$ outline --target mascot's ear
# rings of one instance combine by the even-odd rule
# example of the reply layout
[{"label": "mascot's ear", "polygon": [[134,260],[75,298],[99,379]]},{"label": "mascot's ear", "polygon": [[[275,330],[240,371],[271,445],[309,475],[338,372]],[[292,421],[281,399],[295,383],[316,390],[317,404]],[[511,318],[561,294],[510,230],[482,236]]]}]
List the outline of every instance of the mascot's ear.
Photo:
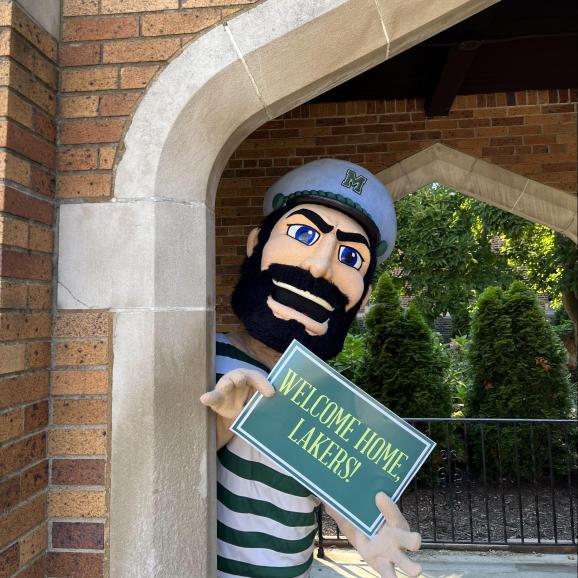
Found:
[{"label": "mascot's ear", "polygon": [[370,285],[359,309],[360,312],[364,310],[367,306],[372,292],[372,286]]},{"label": "mascot's ear", "polygon": [[251,256],[257,244],[258,240],[258,234],[260,229],[257,227],[252,229],[248,236],[247,241],[246,250],[248,258]]}]

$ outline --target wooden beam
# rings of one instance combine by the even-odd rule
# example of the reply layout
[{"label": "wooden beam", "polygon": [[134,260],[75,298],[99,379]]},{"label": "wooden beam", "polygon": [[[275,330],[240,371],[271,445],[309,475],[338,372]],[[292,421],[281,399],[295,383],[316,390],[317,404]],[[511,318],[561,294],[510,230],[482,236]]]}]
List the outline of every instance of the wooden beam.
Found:
[{"label": "wooden beam", "polygon": [[427,117],[440,116],[446,116],[449,112],[456,96],[464,80],[482,45],[482,41],[491,25],[496,13],[495,6],[478,13],[462,24],[462,40],[458,42],[450,49],[443,68],[436,85],[430,97],[426,99],[425,108]]},{"label": "wooden beam", "polygon": [[426,114],[429,117],[440,116],[447,116],[450,110],[454,100],[469,70],[477,55],[479,49],[482,45],[481,41],[473,40],[460,42],[457,46],[452,47],[449,52],[445,63],[433,93],[426,103]]}]

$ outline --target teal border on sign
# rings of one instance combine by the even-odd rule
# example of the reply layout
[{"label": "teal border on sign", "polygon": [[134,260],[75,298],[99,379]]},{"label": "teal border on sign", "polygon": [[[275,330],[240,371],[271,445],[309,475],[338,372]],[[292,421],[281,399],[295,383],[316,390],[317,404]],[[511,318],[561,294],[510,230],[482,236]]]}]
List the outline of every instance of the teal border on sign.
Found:
[{"label": "teal border on sign", "polygon": [[[404,480],[391,497],[396,502],[437,444],[356,386],[300,344],[296,339],[292,342],[268,376],[270,382],[274,382],[297,351],[334,378],[354,394],[402,428],[409,434],[424,444],[424,449],[405,476]],[[308,478],[270,450],[267,446],[255,438],[242,427],[263,398],[262,394],[255,393],[229,429],[239,436],[264,454],[275,463],[288,471],[319,498],[326,502],[362,531],[366,535],[371,538],[375,535],[383,523],[384,519],[383,515],[379,514],[371,525],[367,525]]]}]

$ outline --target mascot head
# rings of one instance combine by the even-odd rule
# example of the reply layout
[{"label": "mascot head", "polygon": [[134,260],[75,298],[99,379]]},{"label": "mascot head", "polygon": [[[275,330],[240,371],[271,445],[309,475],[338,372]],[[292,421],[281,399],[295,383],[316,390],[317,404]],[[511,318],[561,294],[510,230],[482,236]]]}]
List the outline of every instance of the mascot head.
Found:
[{"label": "mascot head", "polygon": [[385,186],[371,173],[362,167],[345,161],[324,159],[299,167],[288,173],[269,189],[264,200],[265,219],[261,226],[250,232],[247,244],[247,258],[242,267],[241,276],[232,297],[233,309],[251,336],[282,353],[295,338],[323,359],[329,359],[341,351],[346,334],[357,313],[369,298],[371,281],[376,265],[387,257],[393,249],[396,233],[396,219],[392,200]]}]

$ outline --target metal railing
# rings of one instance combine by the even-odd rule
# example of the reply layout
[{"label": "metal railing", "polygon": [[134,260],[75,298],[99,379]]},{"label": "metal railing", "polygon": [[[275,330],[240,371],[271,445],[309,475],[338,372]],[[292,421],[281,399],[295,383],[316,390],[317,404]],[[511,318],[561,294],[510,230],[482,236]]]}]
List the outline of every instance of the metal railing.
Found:
[{"label": "metal railing", "polygon": [[[576,545],[577,481],[578,473],[576,444],[578,439],[577,422],[573,420],[442,418],[408,418],[408,422],[434,440],[437,446],[398,503],[411,528],[421,533],[423,544],[507,546],[547,546],[556,549]],[[347,542],[334,522],[319,510],[318,516],[320,557],[325,543]]]}]

